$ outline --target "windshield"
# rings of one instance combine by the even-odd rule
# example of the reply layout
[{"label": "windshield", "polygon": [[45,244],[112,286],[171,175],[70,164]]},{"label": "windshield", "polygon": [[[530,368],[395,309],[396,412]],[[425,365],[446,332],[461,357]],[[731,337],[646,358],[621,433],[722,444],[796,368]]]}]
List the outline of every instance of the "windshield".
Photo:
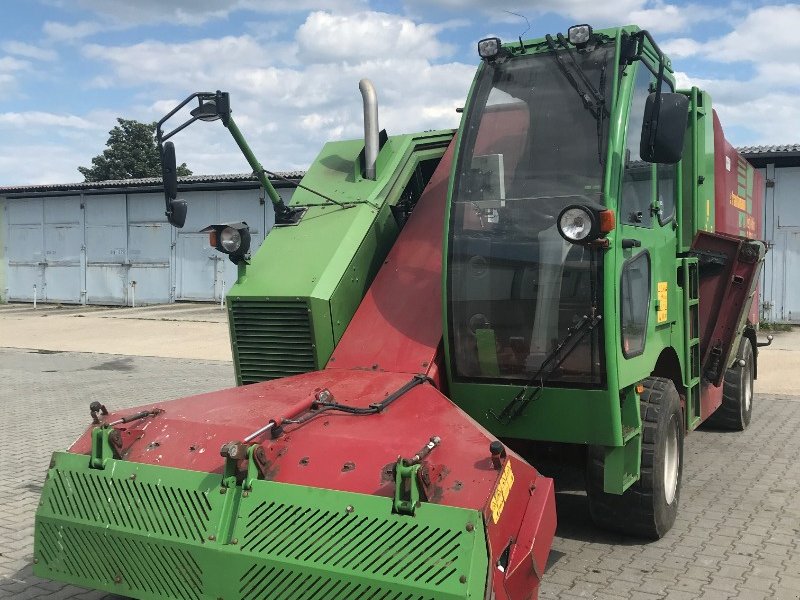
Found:
[{"label": "windshield", "polygon": [[[524,380],[533,376],[549,354],[581,318],[600,306],[602,255],[598,249],[571,244],[560,236],[555,222],[561,210],[571,204],[602,203],[603,167],[607,136],[614,49],[611,43],[590,51],[560,50],[560,62],[553,52],[519,56],[485,66],[476,87],[474,102],[468,116],[459,153],[451,210],[448,275],[449,321],[455,377]],[[551,377],[550,382],[599,384],[602,380],[599,329],[586,336]]]}]

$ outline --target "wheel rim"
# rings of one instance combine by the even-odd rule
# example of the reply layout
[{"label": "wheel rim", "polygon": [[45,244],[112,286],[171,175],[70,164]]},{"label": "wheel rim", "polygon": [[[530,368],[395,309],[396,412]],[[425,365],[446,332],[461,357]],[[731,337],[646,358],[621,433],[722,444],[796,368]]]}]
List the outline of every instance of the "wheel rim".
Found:
[{"label": "wheel rim", "polygon": [[664,490],[666,503],[669,505],[674,501],[676,495],[678,480],[679,464],[678,439],[678,434],[677,425],[673,416],[670,422],[669,433],[665,440],[664,465]]},{"label": "wheel rim", "polygon": [[744,374],[745,378],[744,393],[744,407],[746,412],[750,411],[752,400],[752,393],[753,383],[752,378],[750,375],[750,369],[749,365],[744,369],[746,369]]}]

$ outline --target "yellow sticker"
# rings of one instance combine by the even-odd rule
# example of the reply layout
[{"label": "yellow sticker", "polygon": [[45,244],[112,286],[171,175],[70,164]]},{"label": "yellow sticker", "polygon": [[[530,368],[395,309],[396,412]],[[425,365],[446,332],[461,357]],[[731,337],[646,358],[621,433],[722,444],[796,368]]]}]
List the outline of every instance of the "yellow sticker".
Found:
[{"label": "yellow sticker", "polygon": [[667,321],[668,317],[668,282],[658,282],[657,293],[658,304],[657,319],[657,323],[663,323]]},{"label": "yellow sticker", "polygon": [[490,509],[492,513],[492,517],[495,524],[497,524],[502,513],[514,482],[514,476],[511,467],[511,460],[508,459],[494,494],[490,503]]},{"label": "yellow sticker", "polygon": [[730,204],[742,211],[747,211],[747,205],[746,200],[731,191],[730,200]]}]

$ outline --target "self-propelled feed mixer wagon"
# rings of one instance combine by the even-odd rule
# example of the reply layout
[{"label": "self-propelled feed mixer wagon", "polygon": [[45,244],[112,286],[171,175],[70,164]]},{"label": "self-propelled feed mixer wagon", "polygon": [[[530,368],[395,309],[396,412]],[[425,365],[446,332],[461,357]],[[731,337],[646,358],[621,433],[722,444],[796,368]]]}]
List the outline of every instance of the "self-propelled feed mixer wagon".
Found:
[{"label": "self-propelled feed mixer wagon", "polygon": [[[750,420],[757,351],[754,295],[765,246],[760,242],[762,181],[725,141],[708,95],[697,88],[676,91],[670,63],[647,32],[631,27],[595,31],[583,24],[563,34],[504,44],[494,37],[479,43],[480,62],[458,129],[391,136],[379,131],[374,88],[364,80],[365,139],[327,143],[287,203],[282,200],[235,125],[227,93],[195,93],[159,123],[168,218],[173,225],[209,232],[209,243],[238,264],[238,279],[227,297],[237,388],[114,412],[114,399],[91,405],[92,424],[68,451],[54,453],[36,518],[34,570],[37,575],[138,598],[252,599],[271,598],[536,598],[555,528],[553,481],[537,473],[532,442],[579,444],[586,449],[588,503],[598,525],[654,539],[669,531],[679,509],[684,435],[709,418],[724,428],[743,429]],[[195,120],[222,120],[260,179],[271,206],[267,223],[193,223],[175,177],[173,135]],[[187,121],[168,132],[164,124],[183,108],[192,110]],[[257,229],[268,232],[256,253],[248,252]]]}]

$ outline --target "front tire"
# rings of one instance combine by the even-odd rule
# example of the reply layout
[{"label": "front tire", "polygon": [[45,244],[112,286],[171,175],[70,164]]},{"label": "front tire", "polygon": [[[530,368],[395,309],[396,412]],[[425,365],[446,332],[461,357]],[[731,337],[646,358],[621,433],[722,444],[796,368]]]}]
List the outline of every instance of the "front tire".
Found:
[{"label": "front tire", "polygon": [[735,365],[727,369],[724,378],[722,404],[706,419],[706,424],[712,427],[732,431],[744,431],[751,421],[753,404],[754,355],[752,342],[743,335],[737,355],[737,361],[744,361],[744,366]]},{"label": "front tire", "polygon": [[640,479],[621,495],[604,493],[603,489],[604,467],[604,447],[589,447],[587,473],[587,491],[590,513],[596,525],[622,534],[651,539],[659,539],[669,531],[676,519],[680,493],[683,462],[683,443],[684,431],[679,396],[672,381],[664,378],[652,377],[643,381],[644,390],[639,397],[642,423],[642,441]]}]

